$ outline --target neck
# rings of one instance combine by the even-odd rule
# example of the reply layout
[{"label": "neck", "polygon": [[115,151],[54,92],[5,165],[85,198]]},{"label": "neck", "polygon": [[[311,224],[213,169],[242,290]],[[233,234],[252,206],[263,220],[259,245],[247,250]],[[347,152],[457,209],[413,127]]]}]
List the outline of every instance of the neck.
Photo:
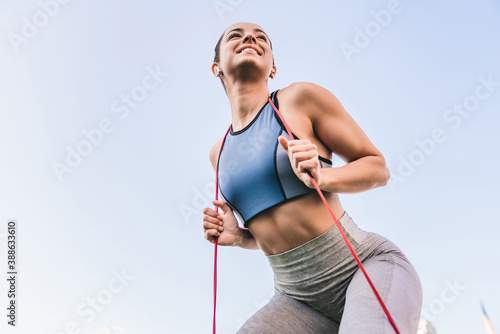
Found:
[{"label": "neck", "polygon": [[227,96],[228,96],[231,108],[232,122],[233,131],[238,131],[242,129],[251,122],[251,120],[255,117],[267,100],[269,96],[269,89],[266,81],[258,83],[254,82],[251,83],[247,82],[239,82],[226,87]]}]

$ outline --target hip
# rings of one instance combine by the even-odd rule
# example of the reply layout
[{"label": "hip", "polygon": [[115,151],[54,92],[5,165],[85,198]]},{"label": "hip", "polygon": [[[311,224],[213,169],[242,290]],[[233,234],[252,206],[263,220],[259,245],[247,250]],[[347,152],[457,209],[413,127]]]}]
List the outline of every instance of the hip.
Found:
[{"label": "hip", "polygon": [[[309,241],[299,246],[279,254],[266,256],[274,273],[274,284],[277,291],[304,302],[319,310],[323,310],[336,320],[342,312],[347,288],[358,269],[358,266],[346,244],[336,225],[334,225],[324,233]],[[351,243],[361,262],[363,262],[380,255],[384,257],[396,257],[395,261],[391,262],[406,266],[410,270],[414,272],[412,265],[400,249],[388,239],[378,234],[361,230],[348,214],[344,213],[339,222],[346,236]]]}]

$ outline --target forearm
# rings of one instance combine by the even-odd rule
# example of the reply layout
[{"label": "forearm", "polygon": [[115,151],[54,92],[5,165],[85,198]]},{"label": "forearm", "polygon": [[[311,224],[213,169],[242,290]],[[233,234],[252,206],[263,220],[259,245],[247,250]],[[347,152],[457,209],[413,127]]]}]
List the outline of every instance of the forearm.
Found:
[{"label": "forearm", "polygon": [[255,250],[260,249],[256,241],[248,229],[244,229],[240,228],[240,232],[241,232],[238,237],[237,237],[233,246],[235,246],[247,249]]},{"label": "forearm", "polygon": [[321,168],[320,171],[321,174],[319,188],[325,191],[336,193],[356,193],[361,192],[385,185],[388,182],[390,174],[386,166],[384,158],[379,156],[365,156],[338,168]]}]

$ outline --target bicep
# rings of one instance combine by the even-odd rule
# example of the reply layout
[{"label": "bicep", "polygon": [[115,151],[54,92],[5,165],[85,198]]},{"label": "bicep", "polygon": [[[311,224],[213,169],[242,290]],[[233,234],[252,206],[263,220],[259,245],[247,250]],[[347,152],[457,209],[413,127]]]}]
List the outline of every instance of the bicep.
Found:
[{"label": "bicep", "polygon": [[365,133],[346,110],[336,96],[324,88],[315,85],[309,89],[311,107],[310,109],[312,122],[314,131],[318,137],[329,149],[346,162],[350,162],[365,156],[382,156],[381,152],[376,148]]}]

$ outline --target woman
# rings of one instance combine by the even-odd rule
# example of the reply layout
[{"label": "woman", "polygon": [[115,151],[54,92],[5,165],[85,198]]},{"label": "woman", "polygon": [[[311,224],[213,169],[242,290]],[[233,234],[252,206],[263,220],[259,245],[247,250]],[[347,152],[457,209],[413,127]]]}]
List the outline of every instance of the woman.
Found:
[{"label": "woman", "polygon": [[[314,178],[394,319],[401,333],[416,333],[422,301],[421,285],[416,271],[398,247],[384,237],[360,229],[343,209],[337,193],[355,193],[386,185],[389,176],[384,157],[345,110],[335,96],[326,89],[311,83],[294,83],[270,94],[267,81],[276,75],[271,42],[262,28],[253,23],[236,23],[227,28],[216,45],[212,73],[220,78],[230,102],[232,121],[229,133],[215,144],[208,155],[215,170],[218,165],[220,193],[225,200],[213,201],[214,205],[222,209],[220,214],[210,208],[204,208],[203,226],[206,239],[213,243],[217,237],[219,245],[237,246],[249,249],[262,249],[274,271],[275,295],[239,329],[238,333],[395,333],[392,327],[349,251],[325,205],[316,191],[308,172]],[[297,140],[289,137],[280,118],[268,101],[269,96]],[[331,168],[332,152],[344,160],[347,165],[337,168]],[[235,215],[239,215],[245,226],[240,229]]]}]

